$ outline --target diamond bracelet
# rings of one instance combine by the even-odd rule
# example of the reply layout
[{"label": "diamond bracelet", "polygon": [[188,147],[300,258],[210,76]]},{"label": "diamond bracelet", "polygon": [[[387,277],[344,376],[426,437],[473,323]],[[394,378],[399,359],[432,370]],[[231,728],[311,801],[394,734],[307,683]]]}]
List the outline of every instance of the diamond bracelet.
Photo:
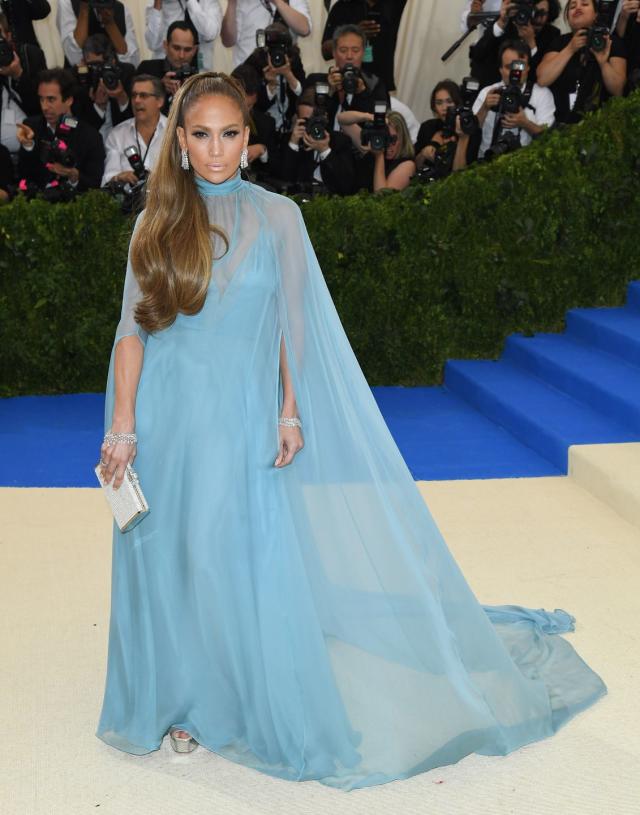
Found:
[{"label": "diamond bracelet", "polygon": [[302,424],[300,419],[296,417],[292,418],[280,417],[278,421],[278,425],[289,427],[297,427],[301,428]]},{"label": "diamond bracelet", "polygon": [[119,443],[123,443],[131,445],[137,444],[137,437],[135,433],[119,433],[107,432],[104,437],[103,443],[109,446]]}]

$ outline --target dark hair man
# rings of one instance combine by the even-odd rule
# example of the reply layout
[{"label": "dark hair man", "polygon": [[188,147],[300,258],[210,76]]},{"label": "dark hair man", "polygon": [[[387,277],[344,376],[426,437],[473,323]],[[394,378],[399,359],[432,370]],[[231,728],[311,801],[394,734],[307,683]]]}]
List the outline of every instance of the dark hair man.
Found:
[{"label": "dark hair man", "polygon": [[366,37],[363,65],[368,72],[378,76],[389,91],[395,90],[394,69],[395,52],[399,27],[407,0],[338,0],[330,9],[322,37],[322,54],[325,59],[330,59],[333,55],[333,36],[336,29],[347,24],[355,24],[362,30]]},{"label": "dark hair man", "polygon": [[220,33],[222,21],[222,9],[219,0],[147,0],[147,6],[145,10],[145,41],[152,53],[152,59],[163,58],[163,41],[168,28],[173,22],[180,21],[187,22],[197,31],[203,70],[213,70],[213,42]]},{"label": "dark hair man", "polygon": [[73,74],[67,70],[58,68],[44,71],[39,76],[38,93],[42,114],[26,119],[24,123],[18,125],[18,136],[21,146],[19,153],[18,170],[20,178],[37,184],[41,189],[63,183],[78,191],[100,186],[104,162],[104,147],[99,133],[89,125],[72,117],[71,110],[74,101],[75,81]]},{"label": "dark hair man", "polygon": [[120,0],[114,0],[100,8],[92,7],[88,0],[58,0],[58,4],[56,20],[67,62],[72,67],[82,60],[82,48],[87,38],[91,35],[99,33],[105,34],[111,42],[117,54],[122,61],[137,65],[139,61],[139,52],[133,19],[129,10]]},{"label": "dark hair man", "polygon": [[170,25],[163,43],[165,54],[164,59],[152,59],[141,62],[137,69],[136,74],[147,74],[159,77],[162,81],[166,94],[165,104],[162,112],[167,115],[173,98],[184,80],[190,75],[197,72],[198,35],[195,29],[190,24],[183,21],[176,21]]}]

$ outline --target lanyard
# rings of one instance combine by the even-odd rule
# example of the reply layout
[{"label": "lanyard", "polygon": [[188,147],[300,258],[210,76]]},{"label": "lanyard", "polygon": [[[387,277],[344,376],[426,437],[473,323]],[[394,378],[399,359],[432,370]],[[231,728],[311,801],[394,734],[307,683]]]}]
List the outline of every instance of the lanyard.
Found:
[{"label": "lanyard", "polygon": [[136,142],[138,153],[141,157],[142,164],[144,165],[151,145],[157,129],[157,124],[147,145],[147,147],[143,157],[142,152],[140,145],[137,128],[135,128],[135,134]]}]

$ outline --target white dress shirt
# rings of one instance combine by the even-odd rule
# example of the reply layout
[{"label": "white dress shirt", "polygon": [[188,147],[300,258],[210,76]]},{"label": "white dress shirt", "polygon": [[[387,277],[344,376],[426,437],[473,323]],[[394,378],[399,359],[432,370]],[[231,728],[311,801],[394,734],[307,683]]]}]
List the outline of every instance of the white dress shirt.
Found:
[{"label": "white dress shirt", "polygon": [[202,56],[202,67],[206,70],[213,70],[213,41],[219,36],[223,15],[219,0],[163,0],[161,10],[154,9],[154,0],[148,0],[145,12],[145,41],[155,59],[165,57],[163,45],[169,27],[174,21],[186,19],[184,14],[188,11],[191,20],[198,33],[200,43],[199,52]]},{"label": "white dress shirt", "polygon": [[166,117],[161,114],[154,134],[148,146],[136,129],[135,117],[128,119],[113,128],[106,139],[105,145],[106,157],[103,177],[101,184],[103,186],[119,173],[132,170],[131,166],[124,152],[128,146],[139,146],[144,165],[148,170],[152,169],[160,149],[167,121]]},{"label": "white dress shirt", "polygon": [[19,104],[10,96],[6,87],[2,85],[0,120],[0,143],[4,146],[12,153],[16,153],[20,149],[20,144],[17,138],[17,129],[16,125],[23,122],[26,116]]},{"label": "white dress shirt", "polygon": [[[247,58],[256,48],[256,30],[265,28],[272,23],[276,9],[272,4],[270,13],[261,0],[238,0],[236,14],[237,38],[236,43],[233,49],[232,62],[234,67],[244,62]],[[292,9],[301,13],[307,18],[310,29],[312,25],[311,14],[308,0],[290,0],[289,4]],[[296,36],[292,31],[292,35],[295,42]]]},{"label": "white dress shirt", "polygon": [[[70,0],[58,0],[56,16],[56,23],[60,35],[65,56],[72,66],[77,65],[82,58],[82,49],[75,40],[74,33],[77,24],[77,20]],[[127,48],[126,54],[117,54],[121,62],[128,62],[136,66],[140,63],[140,59],[137,40],[132,15],[125,4],[125,19],[126,31],[125,40]],[[91,8],[89,14],[95,13]]]},{"label": "white dress shirt", "polygon": [[[534,84],[529,102],[529,107],[524,108],[525,116],[532,122],[541,126],[551,127],[555,120],[555,103],[553,95],[549,88],[544,87]],[[496,112],[488,111],[482,129],[482,138],[479,156],[482,158],[491,145],[496,117]],[[473,106],[473,113],[477,115],[487,96],[493,89],[504,88],[505,84],[501,82],[486,87],[481,90]],[[525,146],[531,143],[533,137],[525,129],[519,129],[519,136],[521,145]],[[516,134],[518,129],[509,129]]]}]

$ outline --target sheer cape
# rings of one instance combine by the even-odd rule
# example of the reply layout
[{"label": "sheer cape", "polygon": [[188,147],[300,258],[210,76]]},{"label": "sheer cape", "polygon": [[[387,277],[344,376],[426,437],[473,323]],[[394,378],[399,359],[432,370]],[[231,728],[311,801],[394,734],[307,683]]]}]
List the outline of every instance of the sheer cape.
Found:
[{"label": "sheer cape", "polygon": [[[385,424],[340,323],[296,204],[236,178],[218,186],[199,181],[212,220],[231,236],[229,253],[213,264],[213,279],[204,309],[192,318],[180,314],[172,328],[147,336],[132,319],[139,290],[129,265],[117,338],[137,333],[146,350],[136,409],[139,448],[137,466],[152,512],[130,533],[114,532],[112,607],[105,700],[97,735],[109,744],[135,754],[157,750],[169,725],[184,725],[203,746],[260,771],[292,780],[314,779],[346,790],[403,778],[475,754],[501,755],[549,735],[607,691],[602,681],[559,634],[573,629],[574,619],[566,612],[480,605],[452,557]],[[277,362],[283,336],[306,444],[290,466],[276,471],[277,417],[282,397]],[[114,394],[112,353],[104,425],[110,427]]]}]

